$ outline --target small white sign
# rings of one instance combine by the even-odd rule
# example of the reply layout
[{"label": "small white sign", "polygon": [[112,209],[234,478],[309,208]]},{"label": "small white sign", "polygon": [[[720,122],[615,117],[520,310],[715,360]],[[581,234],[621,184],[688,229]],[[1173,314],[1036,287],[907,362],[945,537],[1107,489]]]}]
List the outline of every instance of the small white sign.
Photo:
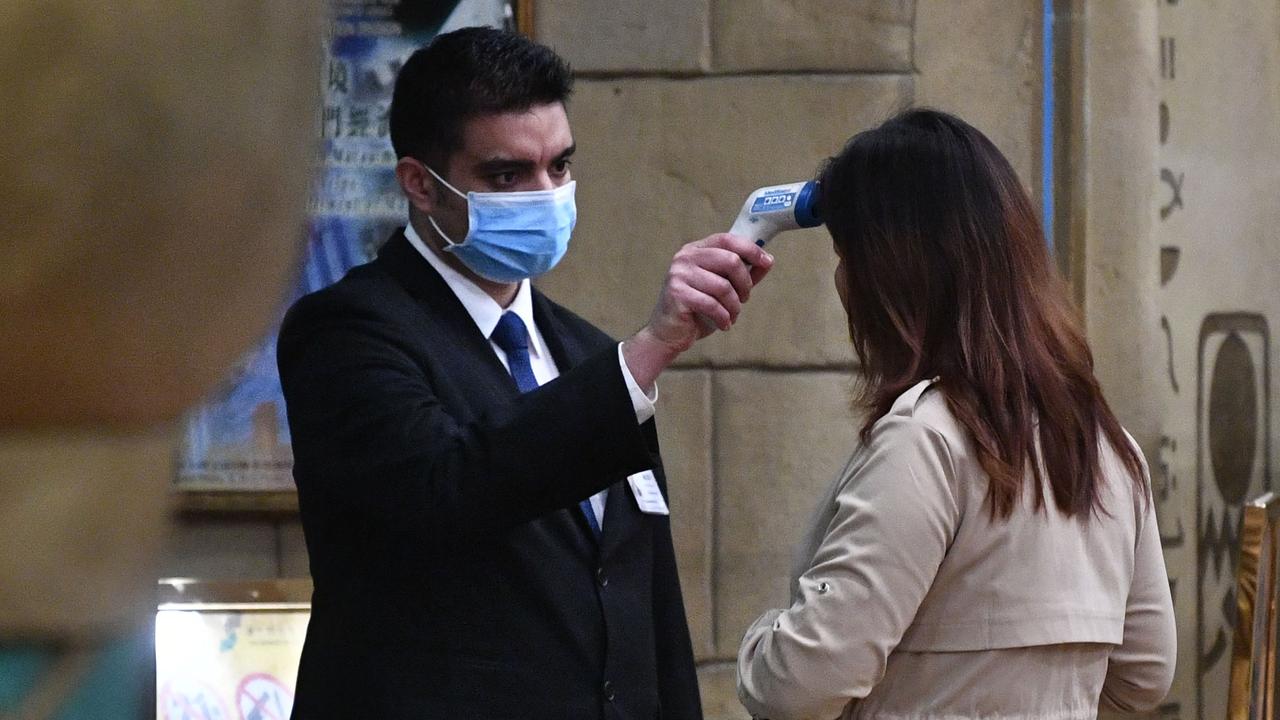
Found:
[{"label": "small white sign", "polygon": [[627,480],[639,507],[642,512],[650,514],[669,515],[669,509],[656,480],[655,476],[650,469],[627,477]]}]

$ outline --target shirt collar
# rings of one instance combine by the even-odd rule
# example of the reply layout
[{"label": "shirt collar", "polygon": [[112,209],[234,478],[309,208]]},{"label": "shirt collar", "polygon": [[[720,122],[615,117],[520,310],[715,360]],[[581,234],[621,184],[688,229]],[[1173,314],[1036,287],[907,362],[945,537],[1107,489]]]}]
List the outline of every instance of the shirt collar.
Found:
[{"label": "shirt collar", "polygon": [[469,314],[485,338],[490,338],[502,314],[507,311],[513,312],[521,318],[530,336],[529,349],[533,357],[542,357],[546,351],[541,333],[537,331],[533,313],[531,282],[527,279],[521,280],[515,297],[509,307],[504,310],[496,301],[474,282],[450,266],[429,247],[411,224],[407,224],[404,231],[406,238],[419,254],[438,272]]}]

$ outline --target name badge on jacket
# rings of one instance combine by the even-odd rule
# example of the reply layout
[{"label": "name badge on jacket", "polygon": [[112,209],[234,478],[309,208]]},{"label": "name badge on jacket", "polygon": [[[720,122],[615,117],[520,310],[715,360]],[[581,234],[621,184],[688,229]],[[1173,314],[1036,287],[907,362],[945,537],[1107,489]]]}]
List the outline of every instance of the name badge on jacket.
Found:
[{"label": "name badge on jacket", "polygon": [[654,473],[650,469],[639,473],[628,476],[627,480],[641,512],[649,514],[669,515],[669,509],[656,480]]}]

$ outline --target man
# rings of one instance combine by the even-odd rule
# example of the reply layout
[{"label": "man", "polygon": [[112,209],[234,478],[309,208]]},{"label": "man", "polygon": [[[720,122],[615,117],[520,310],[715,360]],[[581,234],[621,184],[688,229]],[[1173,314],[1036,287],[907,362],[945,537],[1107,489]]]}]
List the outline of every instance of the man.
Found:
[{"label": "man", "polygon": [[773,259],[745,239],[715,234],[677,252],[649,323],[621,345],[531,288],[528,278],[546,271],[564,254],[576,215],[570,165],[575,146],[565,110],[573,78],[555,53],[520,36],[491,29],[471,28],[441,36],[409,59],[397,79],[390,118],[397,179],[410,204],[409,225],[392,236],[369,264],[355,268],[334,286],[300,299],[285,319],[279,342],[279,361],[295,452],[295,476],[315,587],[312,615],[300,667],[294,718],[318,718],[699,718],[699,694],[666,512],[666,489],[653,421],[657,374],[714,326],[727,329]]}]

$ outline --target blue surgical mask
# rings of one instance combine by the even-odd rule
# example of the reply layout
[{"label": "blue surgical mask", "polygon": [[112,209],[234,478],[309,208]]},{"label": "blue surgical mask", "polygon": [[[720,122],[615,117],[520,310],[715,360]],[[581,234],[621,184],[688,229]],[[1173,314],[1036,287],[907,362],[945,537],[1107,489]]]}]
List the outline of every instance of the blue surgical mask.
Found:
[{"label": "blue surgical mask", "polygon": [[512,192],[469,192],[464,195],[428,167],[430,173],[450,190],[466,200],[468,205],[469,230],[462,242],[455,242],[442,232],[435,219],[428,216],[430,224],[447,244],[444,250],[452,253],[467,267],[480,276],[495,282],[508,283],[538,276],[552,269],[566,253],[572,231],[576,222],[575,182],[571,181],[553,190]]}]

